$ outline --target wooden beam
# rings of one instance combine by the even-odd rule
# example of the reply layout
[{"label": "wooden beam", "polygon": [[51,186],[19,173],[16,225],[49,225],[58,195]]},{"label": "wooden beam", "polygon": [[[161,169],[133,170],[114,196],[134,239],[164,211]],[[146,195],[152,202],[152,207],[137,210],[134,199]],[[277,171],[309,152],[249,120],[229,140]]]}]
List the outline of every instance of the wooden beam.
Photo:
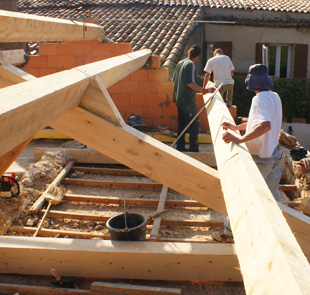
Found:
[{"label": "wooden beam", "polygon": [[[2,50],[0,56],[2,53],[3,58],[5,59],[6,63],[13,65],[18,65],[22,64],[26,62],[25,57],[25,53],[24,49],[16,49],[12,50]],[[2,61],[0,58],[0,62],[4,65]]]},{"label": "wooden beam", "polygon": [[152,179],[178,192],[196,200],[209,207],[225,215],[226,211],[217,171],[170,147],[150,137],[127,125],[121,127],[117,126],[79,107],[65,115],[57,121],[51,124],[52,127],[65,133],[82,143],[86,144],[101,153],[106,155],[111,158],[116,160]]},{"label": "wooden beam", "polygon": [[[6,99],[0,101],[0,119],[1,129],[0,156],[5,154],[14,148],[18,145],[34,135],[40,130],[72,109],[79,105],[88,87],[92,77],[99,75],[106,88],[142,66],[145,63],[151,52],[148,50],[142,50],[136,52],[93,63],[89,65],[83,66],[70,70],[58,73],[8,87],[0,89],[0,97],[5,97]],[[6,138],[10,138],[9,142]]]},{"label": "wooden beam", "polygon": [[95,282],[94,282],[90,285],[90,289],[91,291],[102,292],[106,292],[114,294],[138,295],[180,295],[181,293],[181,289],[177,288],[156,287],[148,286],[144,286],[120,283]]},{"label": "wooden beam", "polygon": [[50,269],[54,268],[63,276],[69,276],[95,278],[113,278],[159,280],[173,280],[180,281],[185,280],[202,281],[243,281],[238,266],[238,261],[232,244],[202,243],[135,242],[71,239],[39,238],[31,238],[31,244],[28,237],[14,237],[0,236],[0,254],[1,258],[0,273],[10,273],[34,275],[50,275]]},{"label": "wooden beam", "polygon": [[[224,121],[234,122],[221,96],[218,93],[207,108],[208,116],[219,174],[226,203],[242,273],[247,294],[309,294],[310,276],[310,267],[307,260],[282,214],[280,209],[272,195],[245,145],[225,144],[222,138],[224,131],[221,125]],[[204,102],[208,100],[208,95],[204,95]]]},{"label": "wooden beam", "polygon": [[0,10],[0,22],[2,25],[0,29],[0,42],[23,42],[46,41],[69,41],[92,40],[96,40],[101,41],[104,36],[104,32],[103,27],[95,24],[67,20],[56,18],[46,17],[8,11]]},{"label": "wooden beam", "polygon": [[[120,164],[120,163],[104,155],[93,149],[89,147],[85,149],[65,149],[72,157],[77,163],[85,163],[89,164],[93,163],[98,164]],[[211,167],[216,167],[215,157],[213,153],[205,153],[202,152],[198,153],[184,153],[187,155]],[[41,159],[42,155],[50,148],[35,148],[34,151],[35,160],[37,161]],[[62,150],[64,149],[59,149]]]}]

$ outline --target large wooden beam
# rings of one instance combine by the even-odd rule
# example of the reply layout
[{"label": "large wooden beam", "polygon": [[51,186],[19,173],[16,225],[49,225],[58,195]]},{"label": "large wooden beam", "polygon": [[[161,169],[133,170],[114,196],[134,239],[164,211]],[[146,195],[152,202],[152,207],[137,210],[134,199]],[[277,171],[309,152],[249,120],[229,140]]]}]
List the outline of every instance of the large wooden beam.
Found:
[{"label": "large wooden beam", "polygon": [[0,21],[1,25],[0,30],[0,42],[22,42],[45,41],[68,41],[91,40],[97,40],[101,41],[104,36],[104,32],[103,27],[95,24],[66,20],[20,13],[2,10],[0,10]]},{"label": "large wooden beam", "polygon": [[[224,131],[221,125],[224,121],[234,122],[221,96],[217,94],[210,104],[207,110],[218,170],[234,237],[238,257],[247,294],[271,294],[275,295],[292,294],[309,294],[310,276],[310,266],[270,191],[245,145],[225,144],[222,138]],[[309,225],[299,223],[308,228],[309,234]],[[203,100],[207,101],[207,95]]]},{"label": "large wooden beam", "polygon": [[0,101],[0,121],[1,127],[0,156],[5,154],[35,134],[50,123],[56,120],[69,111],[79,105],[93,77],[97,75],[101,80],[104,86],[108,87],[142,66],[147,60],[151,53],[148,49],[135,52],[94,63],[84,66],[47,76],[8,87],[0,89],[0,97],[5,97],[6,99]]},{"label": "large wooden beam", "polygon": [[34,275],[50,275],[50,269],[54,268],[62,276],[69,276],[95,278],[113,278],[159,280],[226,281],[242,281],[241,275],[238,269],[238,261],[232,244],[200,243],[144,242],[133,242],[77,239],[31,238],[31,243],[28,237],[9,237],[1,236],[0,241],[0,254],[1,258],[0,273],[10,273]]},{"label": "large wooden beam", "polygon": [[172,189],[178,192],[196,200],[209,207],[221,213],[226,214],[226,208],[224,202],[217,171],[186,155],[127,125],[121,127],[111,123],[96,115],[84,109],[78,107],[61,118],[50,125],[52,127],[66,134],[84,144],[113,159]]}]

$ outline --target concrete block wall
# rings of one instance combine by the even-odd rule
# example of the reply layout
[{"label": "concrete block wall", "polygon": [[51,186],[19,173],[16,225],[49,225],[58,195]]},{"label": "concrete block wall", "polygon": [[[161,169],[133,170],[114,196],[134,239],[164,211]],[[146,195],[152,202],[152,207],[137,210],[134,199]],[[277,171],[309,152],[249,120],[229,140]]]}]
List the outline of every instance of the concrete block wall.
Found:
[{"label": "concrete block wall", "polygon": [[[152,56],[152,61],[149,63],[147,68],[139,69],[107,89],[110,94],[118,109],[126,122],[131,114],[139,115],[143,117],[148,128],[160,125],[166,125],[173,131],[177,131],[177,109],[172,100],[173,87],[174,83],[169,80],[169,73],[167,68],[160,68],[160,60],[159,56]],[[132,52],[132,48],[130,43],[100,43],[97,41],[77,41],[73,42],[51,43],[41,43],[39,49],[39,55],[35,56],[30,56],[28,64],[22,69],[36,77],[40,77],[112,57]],[[206,112],[202,111],[200,115],[201,127],[202,132],[209,131],[209,127]],[[201,108],[203,101],[201,94],[197,94],[198,107]]]}]

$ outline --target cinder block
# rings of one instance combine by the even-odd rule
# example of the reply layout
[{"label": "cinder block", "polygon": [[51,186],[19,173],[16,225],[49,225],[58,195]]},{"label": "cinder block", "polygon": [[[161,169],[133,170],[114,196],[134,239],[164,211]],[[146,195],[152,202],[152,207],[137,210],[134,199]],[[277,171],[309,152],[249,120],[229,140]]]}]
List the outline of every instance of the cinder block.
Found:
[{"label": "cinder block", "polygon": [[149,80],[149,70],[141,69],[139,69],[137,70],[131,74],[129,76],[129,80],[131,81],[148,82]]},{"label": "cinder block", "polygon": [[63,56],[48,56],[48,68],[60,68],[64,69],[65,67],[65,57]]},{"label": "cinder block", "polygon": [[42,56],[36,55],[34,56],[30,56],[29,60],[28,65],[30,68],[47,68],[48,66],[48,56]]},{"label": "cinder block", "polygon": [[150,70],[149,77],[149,81],[167,82],[169,78],[169,74],[168,69],[164,68],[160,68],[162,69],[154,69]]},{"label": "cinder block", "polygon": [[152,106],[157,106],[161,107],[163,105],[168,106],[170,103],[169,99],[169,95],[161,94],[150,94],[149,97],[149,105]]},{"label": "cinder block", "polygon": [[57,55],[57,43],[40,43],[39,46],[39,55],[43,56],[44,55],[49,56],[53,55]]},{"label": "cinder block", "polygon": [[120,82],[120,89],[121,93],[126,93],[130,94],[135,93],[139,93],[139,87],[138,82]]},{"label": "cinder block", "polygon": [[143,107],[149,106],[149,95],[147,94],[130,94],[130,105],[133,106],[145,106]]},{"label": "cinder block", "polygon": [[156,93],[156,82],[139,82],[139,93],[143,93],[154,94]]},{"label": "cinder block", "polygon": [[173,82],[157,82],[156,85],[156,93],[159,94],[167,94],[171,95],[173,94],[173,90],[174,84]]}]

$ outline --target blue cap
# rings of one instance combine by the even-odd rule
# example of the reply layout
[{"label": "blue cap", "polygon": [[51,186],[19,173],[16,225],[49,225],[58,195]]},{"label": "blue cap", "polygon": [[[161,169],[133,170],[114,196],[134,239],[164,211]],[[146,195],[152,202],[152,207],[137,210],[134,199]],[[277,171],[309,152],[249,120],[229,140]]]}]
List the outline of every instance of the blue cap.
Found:
[{"label": "blue cap", "polygon": [[273,82],[271,78],[268,74],[268,69],[265,65],[261,64],[256,64],[251,66],[250,66],[248,75],[247,76],[245,80],[245,84],[246,84],[248,90],[253,91],[268,91],[273,89]]}]

